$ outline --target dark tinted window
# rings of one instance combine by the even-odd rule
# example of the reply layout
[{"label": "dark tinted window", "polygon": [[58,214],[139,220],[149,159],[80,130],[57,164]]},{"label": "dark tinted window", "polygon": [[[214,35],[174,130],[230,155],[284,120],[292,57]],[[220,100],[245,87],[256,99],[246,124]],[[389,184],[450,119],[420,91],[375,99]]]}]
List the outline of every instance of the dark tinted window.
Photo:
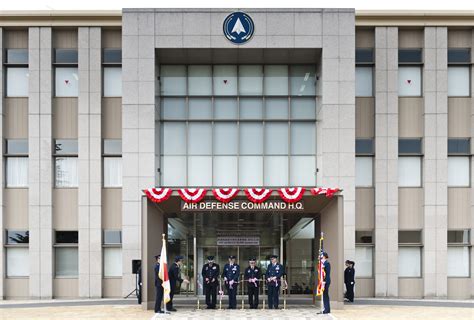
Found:
[{"label": "dark tinted window", "polygon": [[59,139],[55,141],[55,154],[60,155],[68,154],[71,155],[76,155],[78,152],[78,142],[77,140]]},{"label": "dark tinted window", "polygon": [[455,49],[448,49],[448,63],[470,63],[471,59],[471,55],[470,48],[457,48]]},{"label": "dark tinted window", "polygon": [[78,243],[78,231],[56,231],[56,243],[59,244]]},{"label": "dark tinted window", "polygon": [[77,49],[55,49],[55,58],[54,62],[56,63],[73,64],[77,64],[78,62],[78,53]]},{"label": "dark tinted window", "polygon": [[448,237],[447,242],[453,244],[469,244],[470,242],[470,237],[469,230],[457,230],[455,231],[448,231]]},{"label": "dark tinted window", "polygon": [[8,49],[7,52],[7,57],[6,62],[10,64],[28,64],[28,50],[26,49]]},{"label": "dark tinted window", "polygon": [[422,50],[420,49],[399,49],[398,54],[399,63],[421,63],[422,61]]},{"label": "dark tinted window", "polygon": [[373,232],[371,231],[356,231],[356,243],[359,244],[373,244]]},{"label": "dark tinted window", "polygon": [[121,231],[115,230],[104,230],[103,237],[103,243],[106,244],[121,244],[122,242],[121,235]]},{"label": "dark tinted window", "polygon": [[7,148],[6,153],[10,155],[27,154],[28,154],[28,140],[26,139],[14,139],[12,140],[7,140]]},{"label": "dark tinted window", "polygon": [[448,139],[448,154],[470,154],[470,139]]},{"label": "dark tinted window", "polygon": [[120,49],[103,49],[103,63],[121,63],[122,61],[122,50]]},{"label": "dark tinted window", "polygon": [[422,244],[421,231],[399,231],[398,234],[399,239],[398,239],[400,244],[411,244],[415,243],[416,244]]},{"label": "dark tinted window", "polygon": [[422,153],[421,149],[421,139],[399,139],[399,143],[398,147],[399,151],[399,154],[420,154]]},{"label": "dark tinted window", "polygon": [[121,155],[122,151],[122,140],[116,139],[104,139],[104,147],[103,145],[104,154],[109,155]]},{"label": "dark tinted window", "polygon": [[371,48],[360,48],[356,49],[356,63],[372,63],[374,62],[374,58],[373,49]]},{"label": "dark tinted window", "polygon": [[28,231],[27,231],[7,230],[7,235],[6,244],[25,244],[29,243],[29,231]]},{"label": "dark tinted window", "polygon": [[373,139],[356,139],[356,154],[374,154],[374,148]]}]

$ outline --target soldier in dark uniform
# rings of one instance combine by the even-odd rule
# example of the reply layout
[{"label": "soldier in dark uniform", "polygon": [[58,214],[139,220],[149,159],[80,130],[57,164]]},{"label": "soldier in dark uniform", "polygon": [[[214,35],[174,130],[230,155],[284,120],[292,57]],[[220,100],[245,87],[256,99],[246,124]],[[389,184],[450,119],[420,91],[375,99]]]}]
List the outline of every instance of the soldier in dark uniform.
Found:
[{"label": "soldier in dark uniform", "polygon": [[344,281],[346,288],[346,299],[350,302],[354,302],[354,289],[355,277],[354,262],[347,259],[345,263],[346,267],[346,268],[344,272]]},{"label": "soldier in dark uniform", "polygon": [[204,286],[204,290],[206,298],[207,309],[215,309],[216,307],[217,294],[218,282],[220,273],[220,269],[218,264],[214,263],[214,256],[207,256],[208,263],[203,266],[202,271],[203,282]]},{"label": "soldier in dark uniform", "polygon": [[245,269],[244,276],[245,281],[246,279],[247,285],[248,294],[250,309],[257,309],[259,302],[259,282],[261,275],[260,269],[256,265],[256,258],[249,258],[249,266]]},{"label": "soldier in dark uniform", "polygon": [[169,268],[168,275],[169,273],[170,289],[170,301],[168,302],[166,307],[167,311],[177,311],[173,306],[173,300],[174,294],[178,286],[179,288],[184,280],[181,278],[181,274],[180,269],[183,262],[183,256],[176,256],[175,261]]},{"label": "soldier in dark uniform", "polygon": [[235,263],[236,256],[229,256],[229,262],[224,267],[223,274],[225,285],[226,286],[229,298],[229,309],[236,309],[237,305],[237,300],[238,284],[240,273],[240,266]]},{"label": "soldier in dark uniform", "polygon": [[266,278],[268,290],[268,305],[269,309],[278,309],[279,299],[279,292],[281,285],[281,278],[284,273],[284,269],[282,265],[277,261],[278,255],[273,255],[269,258],[271,259],[271,264],[267,268],[266,274]]},{"label": "soldier in dark uniform", "polygon": [[156,290],[155,306],[154,309],[155,313],[164,313],[161,309],[161,304],[163,299],[163,295],[164,291],[162,285],[162,281],[159,277],[160,259],[160,255],[156,255],[155,258],[156,259],[156,263],[154,269],[155,286]]},{"label": "soldier in dark uniform", "polygon": [[328,260],[328,255],[325,251],[322,254],[322,261],[325,274],[322,284],[324,286],[323,297],[323,301],[324,309],[321,313],[326,314],[330,313],[330,304],[329,289],[331,282],[331,266]]}]

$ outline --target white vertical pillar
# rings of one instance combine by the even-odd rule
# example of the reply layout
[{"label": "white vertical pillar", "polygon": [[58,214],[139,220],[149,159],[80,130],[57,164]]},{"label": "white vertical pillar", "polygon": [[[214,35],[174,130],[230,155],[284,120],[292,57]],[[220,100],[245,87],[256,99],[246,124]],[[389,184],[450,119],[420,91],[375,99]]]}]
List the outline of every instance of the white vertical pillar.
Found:
[{"label": "white vertical pillar", "polygon": [[[472,247],[474,247],[474,188],[473,184],[474,178],[474,157],[471,157],[471,219],[471,228],[470,232],[471,236],[471,250],[470,258],[471,258],[470,264],[471,270],[470,274],[471,276],[471,297],[474,297],[474,251]],[[471,150],[474,150],[473,145],[474,147],[474,101],[471,96]],[[471,91],[471,95],[474,94],[474,68],[471,64]],[[472,30],[471,51],[471,61],[474,61],[474,29]]]},{"label": "white vertical pillar", "polygon": [[[4,238],[2,235],[0,238],[0,300],[4,300],[4,280],[6,276],[5,263],[5,256],[6,254],[4,246]],[[4,114],[3,105],[3,101],[4,93],[3,91],[4,85],[3,62],[0,66],[0,145],[4,151],[3,126]],[[1,185],[0,200],[0,230],[4,232],[3,196],[4,186],[3,170],[0,170],[0,181]],[[0,27],[0,61],[4,62],[3,57],[4,48],[3,43],[3,28]],[[1,157],[0,162],[0,168],[3,168],[3,157]]]},{"label": "white vertical pillar", "polygon": [[397,85],[398,81],[398,29],[394,27],[375,27],[375,34],[376,61],[375,70],[375,208],[375,296],[398,296],[398,89]]},{"label": "white vertical pillar", "polygon": [[53,168],[52,157],[52,46],[52,31],[50,27],[29,27],[29,93],[28,116],[29,154],[29,225],[30,237],[29,252],[30,272],[29,291],[32,298],[50,299],[53,295],[53,252],[52,207]]},{"label": "white vertical pillar", "polygon": [[91,297],[98,298],[102,296],[101,285],[102,281],[101,226],[101,186],[102,182],[101,145],[101,89],[102,85],[101,76],[101,33],[100,28],[79,27],[78,32],[79,76],[78,122],[79,166],[79,187],[78,191],[79,209],[78,223],[79,229],[79,297]]},{"label": "white vertical pillar", "polygon": [[448,199],[447,180],[447,135],[448,131],[447,82],[447,27],[426,27],[424,32],[425,50],[424,78],[434,79],[434,81],[426,81],[423,88],[424,98],[424,122],[425,133],[424,142],[425,148],[423,168],[425,172],[436,172],[435,176],[427,174],[423,175],[425,196],[424,219],[424,261],[423,265],[424,287],[424,297],[447,297],[447,203]]}]

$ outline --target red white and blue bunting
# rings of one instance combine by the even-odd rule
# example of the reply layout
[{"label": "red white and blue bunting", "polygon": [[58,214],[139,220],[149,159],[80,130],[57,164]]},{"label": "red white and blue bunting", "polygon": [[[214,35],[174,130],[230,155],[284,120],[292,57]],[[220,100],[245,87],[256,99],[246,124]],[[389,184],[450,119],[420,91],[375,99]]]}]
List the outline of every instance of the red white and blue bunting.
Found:
[{"label": "red white and blue bunting", "polygon": [[[188,203],[196,203],[202,201],[208,190],[204,188],[182,188],[180,189],[175,189],[183,200]],[[302,187],[290,187],[286,188],[280,188],[277,190],[279,195],[282,200],[288,203],[293,203],[301,200],[306,190]],[[272,195],[273,191],[272,189],[260,188],[248,188],[243,189],[249,201],[256,203],[261,203],[267,200]],[[160,203],[166,200],[171,196],[173,189],[171,188],[151,188],[143,190],[143,191],[150,200],[156,203]],[[241,189],[235,188],[217,188],[212,190],[215,199],[224,203],[232,201],[238,194]],[[324,195],[329,199],[342,190],[338,188],[326,188],[318,187],[316,188],[311,188],[310,191],[312,195]]]},{"label": "red white and blue bunting", "polygon": [[206,195],[207,190],[203,188],[181,188],[183,189],[178,189],[178,192],[182,199],[184,201],[188,203],[196,203],[201,201]]},{"label": "red white and blue bunting", "polygon": [[212,191],[216,199],[220,201],[225,203],[229,202],[238,194],[239,190],[240,189],[234,188],[221,188],[219,189],[213,189]]}]

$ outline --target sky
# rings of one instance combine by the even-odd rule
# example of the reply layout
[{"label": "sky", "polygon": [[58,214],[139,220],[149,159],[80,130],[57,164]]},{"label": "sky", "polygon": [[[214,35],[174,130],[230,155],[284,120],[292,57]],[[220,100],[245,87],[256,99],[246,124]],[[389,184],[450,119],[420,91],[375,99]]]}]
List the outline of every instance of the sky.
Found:
[{"label": "sky", "polygon": [[447,1],[435,0],[351,0],[259,0],[156,0],[2,0],[0,3],[0,11],[7,10],[119,10],[123,8],[224,8],[249,8],[253,7],[262,8],[284,8],[288,7],[295,8],[313,7],[320,8],[354,8],[357,10],[474,10],[474,0],[451,0]]}]

